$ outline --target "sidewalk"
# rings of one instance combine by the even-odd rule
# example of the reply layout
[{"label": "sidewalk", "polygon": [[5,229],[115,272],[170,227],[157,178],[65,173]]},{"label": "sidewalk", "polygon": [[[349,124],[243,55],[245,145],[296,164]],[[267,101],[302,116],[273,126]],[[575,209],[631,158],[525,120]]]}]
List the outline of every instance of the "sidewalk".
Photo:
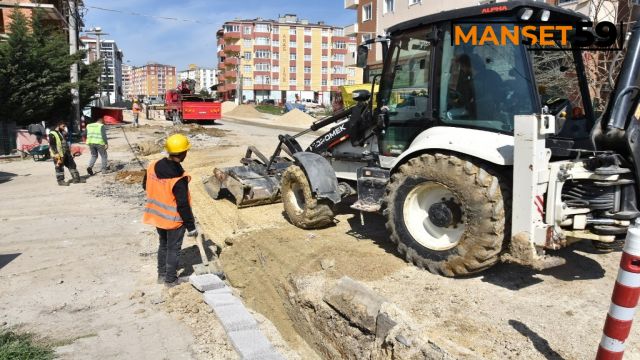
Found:
[{"label": "sidewalk", "polygon": [[[113,198],[95,197],[91,192],[101,187],[106,177],[95,176],[88,179],[86,184],[72,184],[68,187],[60,187],[56,184],[52,162],[24,161],[0,162],[0,270],[0,325],[17,326],[53,341],[60,345],[56,350],[62,359],[120,359],[125,358],[148,359],[190,359],[198,357],[194,348],[194,337],[186,326],[165,313],[161,306],[153,305],[151,298],[159,298],[162,286],[155,284],[155,260],[151,255],[143,257],[145,251],[151,254],[154,250],[154,233],[140,222],[141,208]],[[88,158],[86,154],[75,159],[82,175]],[[125,159],[127,154],[114,151],[109,154],[113,158]]]}]

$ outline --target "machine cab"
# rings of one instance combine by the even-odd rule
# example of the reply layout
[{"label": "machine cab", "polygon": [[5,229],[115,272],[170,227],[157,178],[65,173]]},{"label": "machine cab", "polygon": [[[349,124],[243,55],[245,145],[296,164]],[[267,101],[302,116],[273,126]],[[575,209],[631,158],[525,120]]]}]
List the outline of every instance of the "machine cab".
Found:
[{"label": "machine cab", "polygon": [[[476,32],[476,43],[489,26],[498,34],[506,29],[512,32],[525,16],[532,21],[543,18],[550,22],[574,22],[582,19],[581,15],[536,2],[513,1],[495,6],[480,6],[436,14],[402,23],[389,29],[390,36],[375,106],[377,116],[384,118],[384,128],[378,140],[380,156],[398,156],[405,151],[418,134],[431,127],[442,126],[481,130],[509,135],[513,133],[515,115],[546,112],[555,115],[559,122],[556,127],[560,131],[556,141],[564,141],[563,146],[573,146],[576,141],[582,146],[587,144],[588,132],[594,120],[580,52],[540,50],[523,44],[485,42],[481,44],[461,41],[454,31],[457,26],[465,34]],[[362,47],[358,57],[367,54]]]}]

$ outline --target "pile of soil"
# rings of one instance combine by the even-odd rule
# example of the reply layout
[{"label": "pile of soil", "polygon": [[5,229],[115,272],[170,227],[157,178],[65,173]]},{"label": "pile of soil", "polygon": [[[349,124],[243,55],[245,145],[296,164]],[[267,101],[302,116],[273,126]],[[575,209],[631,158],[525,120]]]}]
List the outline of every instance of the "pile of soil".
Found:
[{"label": "pile of soil", "polygon": [[226,101],[222,103],[221,108],[222,114],[227,114],[227,113],[232,111],[233,110],[237,107],[237,103],[236,105],[235,102],[230,101]]},{"label": "pile of soil", "polygon": [[175,129],[174,133],[185,133],[189,135],[194,134],[204,134],[213,137],[222,137],[226,136],[227,130],[223,130],[216,128],[209,128],[194,124],[184,125],[180,126]]},{"label": "pile of soil", "polygon": [[145,174],[145,170],[139,170],[133,171],[127,170],[123,170],[116,173],[115,179],[120,182],[127,184],[141,184]]},{"label": "pile of soil", "polygon": [[162,145],[157,141],[146,141],[132,145],[133,149],[140,155],[145,156],[156,154],[162,152],[164,149]]},{"label": "pile of soil", "polygon": [[303,127],[307,127],[311,125],[316,119],[309,115],[298,109],[293,109],[277,119],[277,123],[280,125],[289,126]]},{"label": "pile of soil", "polygon": [[254,106],[250,105],[240,105],[234,109],[227,114],[227,115],[240,117],[247,118],[262,118],[263,114],[256,110]]}]

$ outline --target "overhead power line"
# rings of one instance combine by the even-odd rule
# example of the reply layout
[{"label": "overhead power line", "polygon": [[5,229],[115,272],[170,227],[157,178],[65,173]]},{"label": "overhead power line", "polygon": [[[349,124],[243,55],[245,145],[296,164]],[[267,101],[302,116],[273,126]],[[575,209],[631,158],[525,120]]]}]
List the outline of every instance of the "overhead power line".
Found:
[{"label": "overhead power line", "polygon": [[144,17],[157,19],[182,22],[187,22],[200,24],[204,24],[217,25],[217,23],[198,20],[192,19],[179,18],[171,17],[159,16],[134,12],[120,10],[94,6],[89,6],[85,5],[86,9],[87,8],[104,11],[124,14],[132,16]]}]

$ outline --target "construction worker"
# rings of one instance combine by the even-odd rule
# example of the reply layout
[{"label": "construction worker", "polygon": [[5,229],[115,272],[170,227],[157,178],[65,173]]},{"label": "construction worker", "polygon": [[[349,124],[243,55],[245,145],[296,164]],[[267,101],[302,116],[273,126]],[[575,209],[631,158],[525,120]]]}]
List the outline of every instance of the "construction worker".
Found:
[{"label": "construction worker", "polygon": [[85,179],[81,178],[77,169],[76,165],[65,137],[67,133],[67,128],[64,121],[60,121],[56,123],[56,127],[49,132],[49,145],[51,158],[53,159],[57,181],[59,186],[67,186],[70,184],[64,181],[64,167],[66,166],[71,174],[72,178],[72,183],[82,183],[86,182]]},{"label": "construction worker", "polygon": [[108,146],[108,141],[106,132],[106,128],[104,125],[104,120],[101,116],[96,122],[87,125],[87,135],[86,144],[89,145],[91,156],[87,169],[88,175],[93,175],[94,173],[92,168],[97,160],[99,154],[101,158],[101,174],[105,174],[107,170],[108,158],[107,152]]},{"label": "construction worker", "polygon": [[165,146],[168,156],[149,165],[143,180],[143,187],[146,191],[147,199],[143,217],[143,223],[155,226],[159,235],[158,261],[157,265],[158,277],[158,283],[164,283],[168,288],[178,284],[177,271],[179,252],[181,248],[183,237],[186,230],[188,236],[195,237],[198,233],[191,207],[191,198],[188,185],[191,178],[181,166],[191,146],[187,137],[181,134],[173,134],[167,140]]},{"label": "construction worker", "polygon": [[139,126],[139,116],[141,111],[141,107],[138,101],[138,99],[134,99],[132,109],[134,121],[134,126],[137,127]]}]

